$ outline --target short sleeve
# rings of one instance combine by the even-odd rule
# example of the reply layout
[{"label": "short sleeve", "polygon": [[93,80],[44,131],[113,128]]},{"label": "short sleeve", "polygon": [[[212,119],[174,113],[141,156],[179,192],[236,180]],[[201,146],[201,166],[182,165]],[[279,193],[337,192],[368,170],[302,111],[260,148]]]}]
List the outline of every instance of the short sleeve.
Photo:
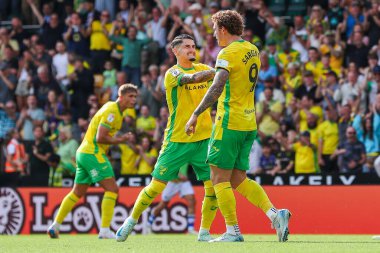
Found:
[{"label": "short sleeve", "polygon": [[167,71],[165,75],[165,78],[164,82],[165,88],[170,88],[174,87],[179,86],[180,81],[184,74],[179,70],[174,68],[172,68]]},{"label": "short sleeve", "polygon": [[221,68],[226,70],[229,72],[231,71],[233,63],[232,61],[233,59],[233,55],[229,52],[225,50],[221,50],[218,55],[217,58],[215,67],[216,69]]},{"label": "short sleeve", "polygon": [[105,111],[102,116],[100,121],[100,125],[109,129],[113,129],[112,128],[114,125],[116,116],[116,112],[114,111]]},{"label": "short sleeve", "polygon": [[300,144],[301,143],[296,142],[298,143],[293,144],[293,150],[296,151],[297,151],[298,148],[299,150]]},{"label": "short sleeve", "polygon": [[9,144],[7,147],[7,154],[10,155],[11,155],[15,154],[16,150],[16,148],[14,144]]}]

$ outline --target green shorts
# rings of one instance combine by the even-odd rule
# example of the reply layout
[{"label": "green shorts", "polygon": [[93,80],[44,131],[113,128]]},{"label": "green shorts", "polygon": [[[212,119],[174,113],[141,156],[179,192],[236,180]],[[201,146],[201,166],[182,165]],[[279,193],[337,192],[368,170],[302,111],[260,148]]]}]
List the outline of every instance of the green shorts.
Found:
[{"label": "green shorts", "polygon": [[215,127],[214,125],[209,145],[207,160],[207,163],[222,169],[229,169],[249,170],[249,156],[252,146],[257,134],[257,130],[251,131],[243,131],[231,130],[220,127]]},{"label": "green shorts", "polygon": [[190,143],[186,143],[168,142],[167,144],[163,144],[161,151],[156,164],[152,173],[153,177],[159,180],[167,182],[178,178],[178,172],[180,168],[186,163],[191,164],[194,170],[198,180],[204,181],[206,180],[210,180],[210,168],[206,161],[209,138],[201,141]]},{"label": "green shorts", "polygon": [[78,152],[76,154],[76,160],[77,166],[75,178],[75,184],[85,184],[89,185],[101,181],[105,179],[114,177],[114,172],[110,162],[105,154],[97,154],[97,155]]}]

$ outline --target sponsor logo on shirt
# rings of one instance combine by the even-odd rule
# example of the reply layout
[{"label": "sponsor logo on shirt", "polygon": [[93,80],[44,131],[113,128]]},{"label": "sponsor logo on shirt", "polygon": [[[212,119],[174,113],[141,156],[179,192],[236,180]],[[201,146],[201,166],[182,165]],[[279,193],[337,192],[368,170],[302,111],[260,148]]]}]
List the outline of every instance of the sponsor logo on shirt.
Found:
[{"label": "sponsor logo on shirt", "polygon": [[112,113],[110,113],[107,118],[108,123],[109,122],[113,122],[115,118],[115,115]]},{"label": "sponsor logo on shirt", "polygon": [[216,67],[228,68],[227,67],[229,66],[229,62],[223,59],[218,59],[216,62]]}]

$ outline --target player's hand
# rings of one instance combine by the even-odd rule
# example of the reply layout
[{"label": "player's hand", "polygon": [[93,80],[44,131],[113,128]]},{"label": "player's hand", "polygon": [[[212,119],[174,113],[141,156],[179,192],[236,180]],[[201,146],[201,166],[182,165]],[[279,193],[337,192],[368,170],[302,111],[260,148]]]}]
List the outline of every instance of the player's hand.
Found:
[{"label": "player's hand", "polygon": [[195,133],[195,129],[197,124],[197,117],[199,116],[197,116],[193,114],[192,114],[191,118],[189,120],[186,124],[185,129],[186,134],[190,136],[191,135]]}]

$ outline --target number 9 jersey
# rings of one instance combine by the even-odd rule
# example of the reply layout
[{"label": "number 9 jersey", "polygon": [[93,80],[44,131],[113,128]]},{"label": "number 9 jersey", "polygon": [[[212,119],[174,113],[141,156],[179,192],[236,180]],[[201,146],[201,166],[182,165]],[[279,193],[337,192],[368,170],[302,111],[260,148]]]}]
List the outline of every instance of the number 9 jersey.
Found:
[{"label": "number 9 jersey", "polygon": [[215,69],[226,69],[229,73],[229,78],[226,82],[223,92],[218,100],[218,104],[217,113],[215,121],[215,125],[226,129],[244,131],[251,131],[257,129],[255,111],[254,92],[261,64],[260,60],[259,51],[255,45],[243,40],[239,40],[231,43],[218,54]]}]

